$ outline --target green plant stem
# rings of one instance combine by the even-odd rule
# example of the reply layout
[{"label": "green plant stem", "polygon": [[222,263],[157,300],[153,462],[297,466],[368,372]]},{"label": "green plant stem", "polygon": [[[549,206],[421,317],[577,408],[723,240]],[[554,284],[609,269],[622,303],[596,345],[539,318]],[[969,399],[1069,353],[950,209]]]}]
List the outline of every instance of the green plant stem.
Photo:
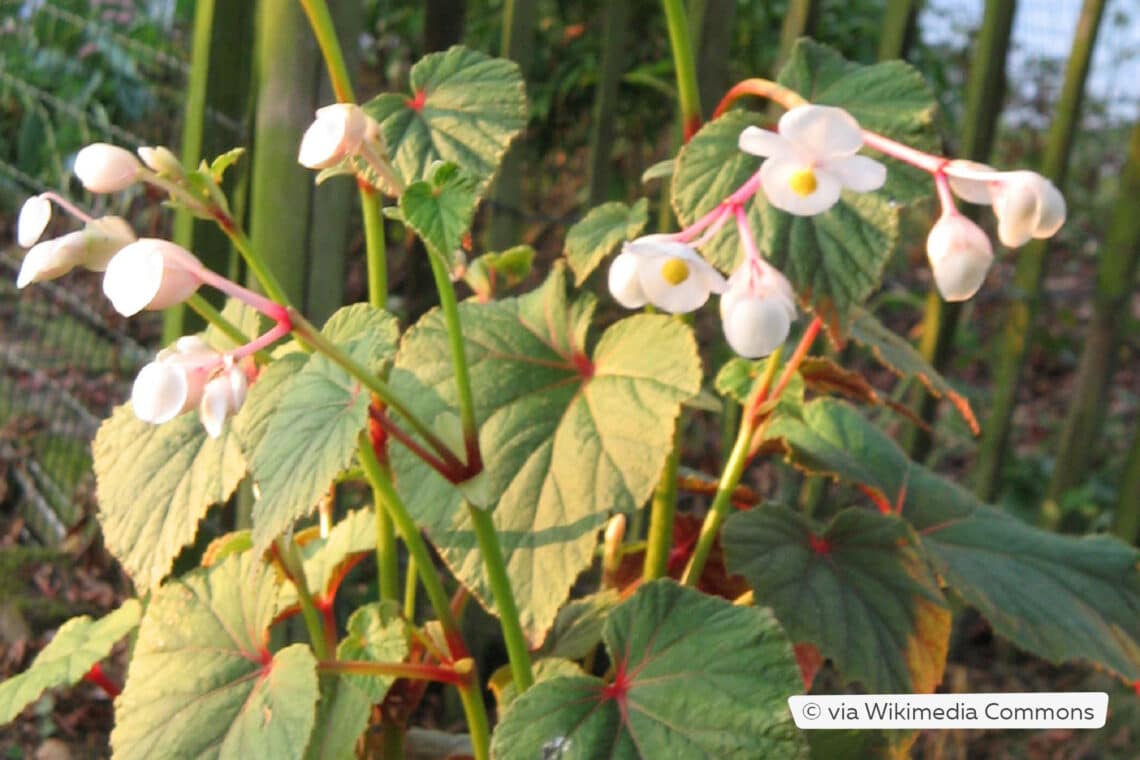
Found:
[{"label": "green plant stem", "polygon": [[205,298],[195,292],[184,303],[210,324],[216,327],[239,346],[244,345],[251,340],[238,327],[231,322]]},{"label": "green plant stem", "polygon": [[[376,505],[375,511],[376,529],[376,549],[378,588],[380,601],[398,601],[399,594],[398,560],[394,524],[387,511],[378,505],[384,495],[373,487],[373,498]],[[382,468],[384,463],[379,463]]]},{"label": "green plant stem", "polygon": [[468,504],[468,510],[484,562],[488,582],[492,591],[508,655],[513,680],[520,694],[534,683],[530,656],[525,637],[522,631],[517,605],[515,601],[499,539],[494,527],[491,513]]},{"label": "green plant stem", "polygon": [[275,542],[276,556],[282,568],[293,584],[296,590],[299,604],[314,653],[318,660],[328,660],[335,649],[335,642],[329,641],[320,613],[316,607],[305,576],[303,565],[297,546],[290,540],[280,538]]},{"label": "green plant stem", "polygon": [[489,760],[490,730],[485,707],[477,683],[469,683],[457,685],[467,721],[467,725],[475,760]]},{"label": "green plant stem", "polygon": [[[1034,240],[1018,252],[1013,289],[1014,296],[1005,319],[997,356],[992,411],[983,427],[974,492],[988,502],[996,496],[1002,466],[1008,447],[1018,388],[1032,339],[1032,333],[1039,307],[1049,245],[1048,240]],[[1106,0],[1084,0],[1061,93],[1057,103],[1042,164],[1042,173],[1063,191],[1070,157],[1073,137],[1079,120],[1085,84]]]},{"label": "green plant stem", "polygon": [[1135,544],[1140,538],[1140,427],[1138,427],[1134,435],[1120,484],[1113,516],[1113,533],[1129,544]]},{"label": "green plant stem", "polygon": [[688,18],[683,0],[661,0],[665,12],[676,76],[683,137],[685,143],[699,129],[702,119],[697,75]]},{"label": "green plant stem", "polygon": [[435,613],[443,628],[452,649],[451,656],[455,658],[466,657],[467,653],[456,619],[452,613],[449,599],[438,576],[435,572],[430,553],[418,528],[395,488],[390,473],[382,467],[373,450],[367,432],[361,432],[358,443],[362,467],[373,489],[382,498],[376,507],[387,512],[408,549]]},{"label": "green plant stem", "polygon": [[781,30],[777,61],[773,71],[779,71],[787,60],[795,43],[800,37],[813,34],[819,12],[819,0],[790,0],[786,10]]},{"label": "green plant stem", "polygon": [[362,184],[360,190],[363,222],[365,235],[369,301],[372,306],[381,309],[387,309],[388,291],[386,245],[381,195],[374,189]]},{"label": "green plant stem", "polygon": [[403,609],[405,619],[414,622],[416,617],[417,597],[417,580],[416,569],[417,565],[413,557],[409,557],[407,563],[405,582]]},{"label": "green plant stem", "polygon": [[877,58],[882,61],[905,58],[914,36],[919,0],[887,0],[880,37]]},{"label": "green plant stem", "polygon": [[680,459],[680,421],[674,434],[673,446],[669,454],[652,502],[645,558],[642,576],[646,582],[665,576],[668,568],[668,561],[672,548],[676,501],[677,497],[677,476]]},{"label": "green plant stem", "polygon": [[255,251],[249,239],[233,220],[227,216],[218,222],[242,257],[250,271],[264,290],[267,296],[278,303],[286,306],[290,306],[290,301],[275,275],[268,268]]},{"label": "green plant stem", "polygon": [[327,66],[335,95],[339,102],[355,102],[355,96],[341,47],[336,32],[332,17],[325,0],[298,0],[306,15]]},{"label": "green plant stem", "polygon": [[693,553],[680,582],[685,585],[697,585],[720,528],[727,517],[732,502],[731,497],[742,476],[750,456],[751,445],[756,429],[756,417],[754,410],[759,400],[766,397],[782,355],[782,349],[777,349],[768,359],[763,376],[758,381],[743,410],[737,435],[718,484],[714,498],[702,526]]},{"label": "green plant stem", "polygon": [[466,451],[466,464],[473,469],[475,474],[482,469],[479,451],[478,430],[470,381],[470,377],[463,339],[455,289],[446,266],[440,257],[429,254],[432,269],[440,300],[441,309],[446,324],[457,388],[461,425]]}]

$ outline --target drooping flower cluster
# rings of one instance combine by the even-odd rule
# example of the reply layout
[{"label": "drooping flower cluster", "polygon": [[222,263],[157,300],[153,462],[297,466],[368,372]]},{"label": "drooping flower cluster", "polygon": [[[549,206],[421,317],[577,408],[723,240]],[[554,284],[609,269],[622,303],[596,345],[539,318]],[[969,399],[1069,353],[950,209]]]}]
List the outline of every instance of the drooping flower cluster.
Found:
[{"label": "drooping flower cluster", "polygon": [[[17,222],[17,241],[28,249],[17,278],[18,288],[59,277],[77,267],[103,273],[103,289],[115,310],[129,317],[145,310],[159,310],[185,302],[205,283],[253,306],[277,321],[277,327],[240,348],[222,354],[194,335],[180,339],[139,372],[132,390],[132,405],[138,419],[158,425],[195,408],[209,436],[220,437],[226,420],[240,409],[248,388],[250,367],[243,365],[245,358],[289,333],[289,324],[277,305],[208,270],[192,253],[169,241],[153,238],[138,239],[126,221],[113,215],[94,219],[62,197],[50,192],[27,199]],[[136,182],[184,176],[181,165],[170,151],[161,147],[139,148],[141,162],[123,148],[96,142],[78,152],[73,168],[86,189],[96,194],[121,191]],[[83,223],[83,228],[46,241],[39,240],[51,222],[53,203]]]}]

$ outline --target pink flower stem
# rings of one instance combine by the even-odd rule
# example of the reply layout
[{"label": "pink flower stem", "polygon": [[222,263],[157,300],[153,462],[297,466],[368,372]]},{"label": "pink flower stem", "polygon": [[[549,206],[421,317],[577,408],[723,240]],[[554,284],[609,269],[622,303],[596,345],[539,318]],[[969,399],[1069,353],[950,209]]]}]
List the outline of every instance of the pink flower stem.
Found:
[{"label": "pink flower stem", "polygon": [[700,233],[708,229],[693,245],[699,247],[713,238],[736,209],[757,193],[761,185],[759,170],[735,191],[723,200],[715,207],[692,224],[670,237],[681,242],[689,242]]},{"label": "pink flower stem", "polygon": [[940,173],[949,161],[943,157],[927,153],[867,130],[863,130],[864,145],[879,152],[914,166],[932,174]]},{"label": "pink flower stem", "polygon": [[735,206],[733,210],[736,220],[738,230],[745,252],[747,261],[751,267],[755,267],[763,262],[763,258],[756,244],[755,240],[747,214],[742,206]]},{"label": "pink flower stem", "polygon": [[246,344],[228,353],[229,357],[236,362],[271,345],[291,333],[292,325],[287,322],[279,322],[262,335]]},{"label": "pink flower stem", "polygon": [[252,307],[272,320],[279,325],[286,325],[289,330],[293,326],[285,306],[250,290],[208,269],[195,259],[193,262],[186,262],[186,268],[196,276],[204,283]]},{"label": "pink flower stem", "polygon": [[53,202],[65,211],[85,223],[89,223],[93,221],[92,217],[80,209],[70,201],[56,193],[51,191],[42,192],[40,196]]},{"label": "pink flower stem", "polygon": [[951,216],[959,214],[956,203],[947,177],[943,170],[940,169],[934,173],[934,179],[935,185],[942,208],[943,215]]}]

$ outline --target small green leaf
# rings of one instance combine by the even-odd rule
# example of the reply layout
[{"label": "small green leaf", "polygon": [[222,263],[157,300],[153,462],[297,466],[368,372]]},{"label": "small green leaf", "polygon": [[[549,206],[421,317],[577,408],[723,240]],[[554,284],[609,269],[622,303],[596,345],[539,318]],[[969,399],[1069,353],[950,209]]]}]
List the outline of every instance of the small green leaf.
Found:
[{"label": "small green leaf", "polygon": [[[359,509],[349,513],[330,530],[326,538],[317,538],[304,544],[300,549],[306,581],[315,598],[330,601],[334,596],[345,574],[361,559],[375,550],[375,513],[369,509]],[[282,587],[279,608],[283,609],[297,602],[295,587],[288,580]]]},{"label": "small green leaf", "polygon": [[29,704],[37,699],[47,689],[78,683],[95,664],[109,655],[114,645],[138,625],[141,607],[136,599],[128,599],[117,609],[97,621],[85,616],[70,619],[61,626],[49,644],[40,652],[27,670],[0,683],[0,725],[8,724]]},{"label": "small green leaf", "polygon": [[[252,535],[255,549],[262,549],[296,520],[311,513],[331,482],[351,464],[357,445],[357,434],[367,425],[370,394],[353,377],[322,354],[309,355],[303,367],[288,380],[279,372],[275,377],[278,384],[268,389],[265,395],[251,393],[252,412],[239,426],[257,443],[251,457],[251,467],[260,495],[254,506]],[[343,308],[331,317],[322,334],[360,362],[378,370],[393,352],[398,331],[393,317],[364,303]]]},{"label": "small green leaf", "polygon": [[116,702],[116,725],[110,740],[115,757],[123,759],[165,757],[214,757],[222,760],[254,757],[301,758],[313,729],[318,691],[316,663],[307,645],[295,644],[272,654],[268,648],[268,628],[272,621],[277,593],[274,571],[248,551],[167,584],[155,592],[143,617],[124,690]]},{"label": "small green leaf", "polygon": [[[734,357],[724,364],[715,379],[715,387],[718,393],[731,398],[741,405],[747,403],[756,384],[764,374],[770,358],[750,360],[739,357]],[[803,407],[805,385],[801,376],[797,373],[791,377],[778,402],[779,407],[786,412],[798,415]]]},{"label": "small green leaf", "polygon": [[558,612],[552,628],[542,646],[540,654],[546,657],[558,657],[574,660],[583,658],[593,651],[601,641],[602,629],[606,618],[621,599],[615,590],[610,589],[570,602]]},{"label": "small green leaf", "polygon": [[580,286],[599,264],[622,243],[638,236],[648,223],[648,200],[642,197],[632,207],[620,202],[611,202],[595,207],[581,220],[572,226],[567,233],[565,243],[565,254],[570,267],[575,275],[575,285]]},{"label": "small green leaf", "polygon": [[439,160],[452,161],[477,180],[476,193],[481,195],[496,172],[508,146],[526,125],[527,109],[523,78],[517,64],[455,45],[447,51],[427,55],[413,66],[410,73],[411,96],[391,93],[380,95],[364,105],[366,112],[378,121],[394,170],[406,186],[423,178],[427,167]]},{"label": "small green leaf", "polygon": [[910,343],[886,327],[870,313],[860,308],[852,310],[853,319],[850,336],[853,341],[869,349],[876,358],[888,369],[900,377],[916,377],[930,393],[939,398],[944,397],[951,402],[975,435],[980,432],[980,427],[967,399],[955,390],[953,386],[931,366]]},{"label": "small green leaf", "polygon": [[[584,675],[581,666],[570,660],[557,657],[549,657],[536,660],[533,664],[534,683],[538,683],[558,677],[572,677]],[[513,680],[510,665],[504,665],[491,676],[489,688],[494,692],[500,718],[519,695],[517,687]],[[598,643],[600,643],[600,628],[598,634]]]},{"label": "small green leaf", "polygon": [[410,184],[398,201],[406,223],[424,242],[428,249],[448,262],[452,261],[454,252],[461,247],[463,237],[471,223],[477,198],[474,181],[469,177],[454,170],[454,164],[445,164],[436,171],[430,181],[422,180]]},{"label": "small green leaf", "polygon": [[[651,494],[669,451],[680,404],[700,390],[700,361],[691,329],[664,315],[638,315],[609,327],[591,353],[585,339],[594,303],[589,299],[567,302],[565,270],[557,268],[542,288],[526,295],[487,304],[463,302],[460,311],[484,458],[487,496],[499,502],[493,513],[525,631],[537,646],[579,574],[592,560],[597,534],[611,512],[636,510]],[[412,513],[427,531],[459,578],[490,610],[494,607],[461,493],[400,446],[393,446],[392,454],[397,484]],[[441,426],[455,419],[456,388],[445,324],[438,311],[430,313],[405,335],[391,380],[394,388],[424,418]]]},{"label": "small green leaf", "polygon": [[[389,663],[402,663],[408,654],[405,625],[398,615],[398,610],[391,609],[379,603],[371,603],[358,608],[349,619],[347,626],[347,634],[338,647],[337,656],[341,660],[358,660]],[[346,681],[370,697],[373,703],[381,702],[396,678],[354,675],[346,677]]]},{"label": "small green leaf", "polygon": [[500,252],[491,252],[478,257],[472,262],[463,275],[464,279],[481,300],[490,300],[496,292],[516,286],[530,275],[536,251],[530,245],[519,245]]},{"label": "small green leaf", "polygon": [[169,571],[175,556],[195,539],[199,523],[211,505],[226,501],[246,472],[246,461],[231,430],[227,428],[219,439],[210,439],[195,413],[184,414],[159,426],[138,420],[129,404],[119,406],[101,426],[93,444],[99,519],[107,549],[118,559],[141,592],[154,588]]},{"label": "small green leaf", "polygon": [[237,147],[221,154],[214,158],[209,167],[209,172],[213,177],[215,182],[221,183],[225,172],[233,165],[245,154],[245,147]]},{"label": "small green leaf", "polygon": [[629,601],[617,606],[605,624],[604,639],[614,665],[615,676],[610,684],[590,676],[558,677],[537,684],[516,699],[496,729],[492,741],[492,754],[504,760],[556,756],[565,760],[605,757],[614,759],[681,757],[746,758],[802,758],[807,756],[807,744],[794,725],[787,707],[787,697],[800,691],[800,680],[790,644],[769,612],[757,608],[739,607],[663,579],[642,586]]},{"label": "small green leaf", "polygon": [[815,644],[824,656],[831,659],[847,681],[858,681],[871,693],[931,693],[941,680],[948,650],[951,616],[935,579],[918,547],[918,539],[905,521],[866,510],[849,509],[839,512],[826,529],[818,530],[806,516],[784,507],[770,507],[734,514],[724,526],[722,538],[729,570],[747,578],[755,593],[757,603],[770,608],[794,642]]},{"label": "small green leaf", "polygon": [[676,165],[676,158],[671,158],[655,163],[643,172],[641,179],[642,184],[646,184],[657,179],[671,179],[674,173]]}]

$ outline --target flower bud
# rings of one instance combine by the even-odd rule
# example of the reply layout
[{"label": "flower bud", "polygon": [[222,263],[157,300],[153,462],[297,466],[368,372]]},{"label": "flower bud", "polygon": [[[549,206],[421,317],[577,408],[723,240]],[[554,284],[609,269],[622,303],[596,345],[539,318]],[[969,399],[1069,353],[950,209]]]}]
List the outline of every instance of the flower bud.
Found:
[{"label": "flower bud", "polygon": [[170,177],[181,177],[184,172],[183,166],[177,157],[168,149],[162,146],[146,147],[138,147],[138,154],[144,164],[150,169],[158,174]]},{"label": "flower bud", "polygon": [[108,263],[103,283],[104,292],[118,312],[124,316],[132,316],[143,310],[158,310],[183,302],[203,284],[199,274],[203,267],[200,261],[189,252],[173,243],[161,239],[143,238],[123,248]]},{"label": "flower bud", "polygon": [[1012,248],[1021,246],[1033,238],[1047,238],[1056,233],[1065,220],[1066,206],[1063,196],[1051,182],[1037,173],[1028,171],[1018,171],[1006,174],[993,195],[993,208],[998,220],[998,235],[1003,244]]},{"label": "flower bud", "polygon": [[608,286],[611,293],[617,302],[624,307],[630,309],[640,308],[647,303],[647,299],[641,287],[638,271],[638,260],[635,255],[627,252],[622,252],[612,261],[608,275]]},{"label": "flower bud", "polygon": [[991,242],[979,226],[959,213],[943,215],[932,228],[927,239],[927,253],[937,288],[945,300],[954,302],[968,300],[978,291],[994,259]]},{"label": "flower bud", "polygon": [[244,401],[248,390],[248,380],[243,370],[237,366],[233,366],[214,378],[205,385],[199,406],[199,417],[210,438],[217,438],[221,435],[226,419],[237,413]]},{"label": "flower bud", "polygon": [[82,148],[76,156],[74,164],[74,172],[86,189],[93,193],[110,193],[122,190],[135,183],[141,165],[134,155],[120,147],[104,143],[95,143]]},{"label": "flower bud", "polygon": [[49,199],[42,195],[29,197],[24,203],[19,214],[17,226],[17,243],[24,248],[30,248],[38,242],[52,217],[52,205]]},{"label": "flower bud", "polygon": [[728,289],[721,299],[720,307],[725,337],[730,346],[738,355],[748,358],[760,358],[770,354],[785,342],[796,314],[794,293],[785,276],[766,263],[746,261],[729,279]]},{"label": "flower bud", "polygon": [[17,279],[17,287],[21,289],[32,283],[54,279],[79,266],[95,271],[103,271],[112,257],[120,250],[135,240],[133,231],[125,221],[118,217],[108,217],[90,221],[83,230],[74,231],[63,236],[38,243],[26,254]]},{"label": "flower bud", "polygon": [[356,152],[365,136],[368,127],[366,115],[357,104],[339,103],[318,109],[316,119],[306,131],[301,142],[298,158],[300,164],[311,169],[324,169],[336,165]]}]

